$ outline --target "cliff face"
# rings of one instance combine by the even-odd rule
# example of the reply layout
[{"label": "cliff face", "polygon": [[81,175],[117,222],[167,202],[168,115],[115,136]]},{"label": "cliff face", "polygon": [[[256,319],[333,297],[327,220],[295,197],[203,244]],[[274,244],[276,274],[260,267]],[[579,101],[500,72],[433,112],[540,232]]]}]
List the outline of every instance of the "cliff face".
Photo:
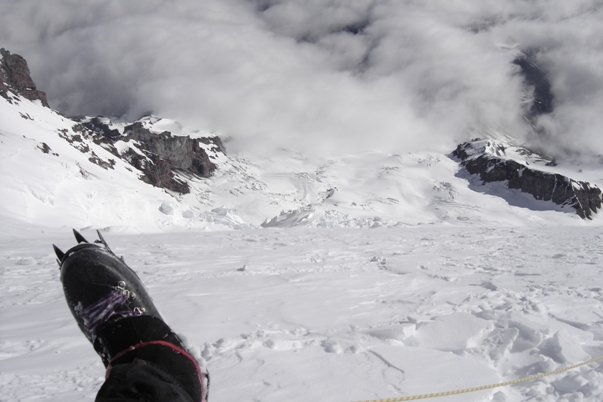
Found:
[{"label": "cliff face", "polygon": [[[143,127],[142,123],[138,122],[125,128],[124,137],[123,141],[138,141],[145,152],[154,155],[166,161],[170,164],[172,170],[177,170],[201,177],[209,177],[211,173],[216,167],[210,160],[208,155],[199,145],[200,140],[194,140],[188,137],[180,136],[173,136],[170,132],[166,131],[156,134]],[[216,136],[213,141],[218,141]]]},{"label": "cliff face", "polygon": [[105,118],[80,118],[82,129],[87,130],[95,142],[144,173],[140,179],[151,185],[184,194],[190,191],[189,185],[181,176],[208,178],[217,167],[201,144],[209,145],[212,153],[220,152],[225,153],[223,146],[218,136],[198,138],[193,139],[187,136],[175,135],[168,131],[164,131],[160,133],[154,132],[139,121],[124,127],[123,134],[117,129],[112,127],[110,122]]},{"label": "cliff face", "polygon": [[30,75],[30,72],[26,60],[18,54],[12,54],[3,48],[0,51],[0,95],[10,101],[12,101],[9,91],[21,96],[32,101],[37,100],[41,101],[42,106],[49,107],[45,92],[38,90]]},{"label": "cliff face", "polygon": [[459,145],[452,155],[460,159],[463,167],[471,174],[478,175],[483,183],[494,182],[504,182],[508,188],[531,194],[536,200],[549,201],[561,206],[568,206],[575,209],[577,214],[584,219],[592,219],[592,215],[601,208],[602,200],[602,191],[596,186],[584,181],[577,181],[561,174],[548,172],[532,168],[506,156],[507,146],[492,140],[473,140]]}]

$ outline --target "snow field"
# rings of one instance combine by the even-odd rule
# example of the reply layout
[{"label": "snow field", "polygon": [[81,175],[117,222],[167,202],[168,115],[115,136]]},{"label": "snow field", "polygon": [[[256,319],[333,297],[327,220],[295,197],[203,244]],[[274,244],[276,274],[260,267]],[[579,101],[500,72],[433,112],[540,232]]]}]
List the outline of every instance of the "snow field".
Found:
[{"label": "snow field", "polygon": [[[517,228],[465,227],[439,225],[372,229],[263,229],[222,232],[182,232],[134,235],[110,231],[104,234],[114,251],[139,273],[168,323],[198,346],[212,375],[212,399],[216,401],[354,401],[442,391],[484,385],[554,370],[603,354],[603,289],[597,281],[601,274],[603,229],[579,227]],[[0,301],[2,311],[0,353],[0,393],[5,401],[67,401],[92,400],[105,375],[101,363],[75,324],[64,301],[51,243],[65,249],[75,244],[68,229],[50,229],[14,224],[2,235]],[[594,401],[603,398],[603,371],[596,363],[569,372],[510,387],[450,397],[445,401]],[[84,229],[83,233],[90,241],[96,235]]]},{"label": "snow field", "polygon": [[[129,220],[135,220],[139,229],[156,230],[158,222],[167,221],[166,216],[158,210],[162,202],[172,200],[171,196],[138,180],[138,173],[129,168],[127,164],[100,146],[85,138],[71,144],[60,135],[77,135],[72,129],[75,123],[53,111],[23,99],[17,104],[11,105],[1,98],[0,117],[0,169],[3,173],[0,177],[1,193],[3,200],[3,219],[13,218],[26,222],[58,227],[70,222],[81,226],[98,225],[125,226]],[[113,160],[115,164],[114,169],[104,169],[90,161],[91,152],[106,162]],[[41,152],[44,143],[50,148],[48,153]],[[91,150],[85,153],[82,149]]]}]

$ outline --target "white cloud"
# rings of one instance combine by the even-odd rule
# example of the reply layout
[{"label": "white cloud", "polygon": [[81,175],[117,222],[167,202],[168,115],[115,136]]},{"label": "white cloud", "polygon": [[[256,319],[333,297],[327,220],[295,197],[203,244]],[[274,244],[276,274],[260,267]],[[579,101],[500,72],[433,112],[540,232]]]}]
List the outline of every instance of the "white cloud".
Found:
[{"label": "white cloud", "polygon": [[555,113],[541,118],[540,124],[550,130],[546,146],[558,145],[565,149],[603,152],[603,142],[600,138],[603,77],[601,10],[596,0],[564,1],[427,0],[402,2],[391,0],[218,0],[194,1],[136,0],[122,1],[100,0],[81,2],[70,0],[1,0],[0,31],[4,47],[27,58],[37,85],[48,93],[51,104],[69,114],[127,114],[132,118],[149,111],[181,120],[187,124],[215,130],[236,139],[240,147],[280,146],[325,152],[350,152],[374,148],[402,152],[423,148],[450,150],[457,142],[468,138],[472,129],[495,127],[523,139],[526,131],[520,108],[522,84],[512,61],[522,49],[539,49],[538,61],[549,76],[555,98]]}]

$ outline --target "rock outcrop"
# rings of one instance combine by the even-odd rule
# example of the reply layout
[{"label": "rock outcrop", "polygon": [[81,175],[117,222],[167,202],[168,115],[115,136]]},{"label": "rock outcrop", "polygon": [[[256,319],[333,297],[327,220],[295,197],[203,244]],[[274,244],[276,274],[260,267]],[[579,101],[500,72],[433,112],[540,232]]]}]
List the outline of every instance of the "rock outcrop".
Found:
[{"label": "rock outcrop", "polygon": [[111,142],[117,140],[121,135],[120,131],[114,128],[112,129],[108,124],[104,122],[102,117],[98,116],[91,119],[88,119],[83,116],[73,118],[74,120],[82,122],[83,126],[101,135],[102,137]]},{"label": "rock outcrop", "polygon": [[[217,167],[211,159],[216,160],[220,158],[219,154],[225,154],[224,146],[218,136],[199,136],[175,135],[168,131],[152,130],[153,122],[164,121],[153,116],[144,118],[129,125],[122,123],[116,125],[104,116],[91,117],[80,116],[72,118],[74,124],[71,130],[61,129],[57,131],[57,135],[66,141],[73,147],[87,156],[89,161],[105,169],[114,169],[118,157],[143,173],[139,179],[152,185],[183,194],[191,192],[187,179],[196,178],[208,178]],[[25,58],[0,48],[0,94],[11,103],[18,103],[21,98],[40,101],[43,106],[48,107],[45,93],[38,90],[30,75],[29,69]],[[102,158],[94,152],[96,143],[112,154],[117,158]],[[53,152],[46,143],[41,143],[38,148],[45,153]],[[24,119],[33,119],[26,114],[20,114]]]},{"label": "rock outcrop", "polygon": [[[199,145],[200,140],[191,138],[186,136],[176,136],[167,131],[157,134],[152,132],[144,127],[142,123],[137,122],[125,128],[123,141],[138,141],[141,145],[142,150],[146,153],[151,155],[155,155],[159,158],[168,162],[173,170],[189,173],[201,177],[209,177],[211,173],[216,167],[210,160],[208,155]],[[219,141],[216,136],[213,141]]]},{"label": "rock outcrop", "polygon": [[[602,192],[598,187],[587,182],[575,180],[561,174],[538,170],[507,156],[508,146],[493,140],[485,140],[477,139],[459,145],[453,153],[455,157],[459,158],[463,167],[471,174],[479,176],[483,183],[494,182],[504,182],[508,188],[517,190],[530,194],[537,200],[550,201],[563,207],[567,206],[573,208],[582,219],[592,219],[592,215],[601,208],[602,200]],[[526,149],[515,147],[514,153],[535,156],[532,152]],[[548,166],[554,166],[550,161]]]},{"label": "rock outcrop", "polygon": [[[121,139],[126,142],[132,142],[137,144],[138,151],[142,151],[142,155],[131,147],[123,155],[131,164],[145,173],[144,180],[153,185],[186,194],[190,191],[187,183],[176,178],[173,172],[179,172],[199,177],[209,177],[216,167],[200,144],[200,139],[194,139],[184,136],[176,136],[166,131],[159,134],[152,132],[144,127],[142,123],[137,122],[125,128],[124,135]],[[206,141],[215,141],[222,150],[223,147],[218,137],[205,138]]]},{"label": "rock outcrop", "polygon": [[[94,118],[78,117],[73,119],[81,123],[73,130],[79,132],[85,129],[94,142],[102,146],[118,157],[126,161],[135,168],[143,172],[141,180],[151,185],[184,194],[189,193],[191,188],[183,177],[195,177],[208,178],[216,168],[207,152],[200,144],[206,144],[211,153],[225,153],[224,147],[219,137],[215,136],[209,137],[193,138],[186,136],[174,135],[168,131],[158,133],[152,131],[139,121],[126,126],[123,130],[123,134],[113,126],[108,118],[99,116]],[[119,151],[116,145],[119,141],[126,144],[119,147]]]},{"label": "rock outcrop", "polygon": [[12,102],[13,100],[10,95],[9,91],[21,96],[32,101],[37,100],[41,101],[42,106],[49,107],[45,92],[38,90],[30,75],[30,71],[25,59],[19,55],[13,54],[3,48],[0,51],[0,96],[1,96]]}]

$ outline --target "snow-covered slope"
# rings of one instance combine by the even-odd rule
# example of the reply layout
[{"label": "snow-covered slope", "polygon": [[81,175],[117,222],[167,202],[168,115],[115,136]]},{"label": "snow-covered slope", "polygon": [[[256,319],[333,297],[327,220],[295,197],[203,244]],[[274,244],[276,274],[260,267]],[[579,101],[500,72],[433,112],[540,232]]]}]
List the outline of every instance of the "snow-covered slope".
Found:
[{"label": "snow-covered slope", "polygon": [[[330,158],[310,157],[292,150],[281,149],[262,157],[241,153],[225,155],[213,146],[202,143],[218,168],[209,179],[180,174],[180,179],[188,182],[191,193],[181,194],[155,187],[138,180],[143,173],[78,129],[77,123],[35,102],[24,99],[11,103],[0,97],[1,171],[0,183],[3,201],[0,214],[26,222],[52,226],[118,228],[131,231],[154,231],[172,228],[252,228],[261,226],[367,227],[440,223],[494,222],[500,224],[522,224],[527,221],[579,223],[569,210],[559,214],[557,207],[538,202],[523,194],[512,192],[505,199],[473,191],[457,161],[447,155],[436,153],[404,154],[368,153]],[[215,134],[185,129],[172,120],[150,116],[139,121],[149,130],[158,133],[168,130],[173,134],[201,138]],[[564,164],[559,169],[571,170],[574,176],[585,176],[596,184],[603,183],[598,170]],[[106,119],[107,124],[121,133],[128,123]],[[134,146],[134,142],[117,141],[114,148],[121,152]]]},{"label": "snow-covered slope", "polygon": [[[10,105],[0,97],[0,130],[2,145],[0,152],[1,183],[3,204],[1,214],[25,222],[53,226],[120,226],[132,227],[131,222],[136,222],[136,227],[141,230],[154,230],[177,219],[177,217],[167,217],[158,210],[162,202],[168,202],[173,198],[164,191],[147,185],[138,179],[139,172],[135,172],[125,163],[103,148],[86,138],[70,143],[68,138],[79,135],[73,131],[74,122],[41,105],[25,100]],[[112,166],[107,169],[91,161],[92,157]]]}]

